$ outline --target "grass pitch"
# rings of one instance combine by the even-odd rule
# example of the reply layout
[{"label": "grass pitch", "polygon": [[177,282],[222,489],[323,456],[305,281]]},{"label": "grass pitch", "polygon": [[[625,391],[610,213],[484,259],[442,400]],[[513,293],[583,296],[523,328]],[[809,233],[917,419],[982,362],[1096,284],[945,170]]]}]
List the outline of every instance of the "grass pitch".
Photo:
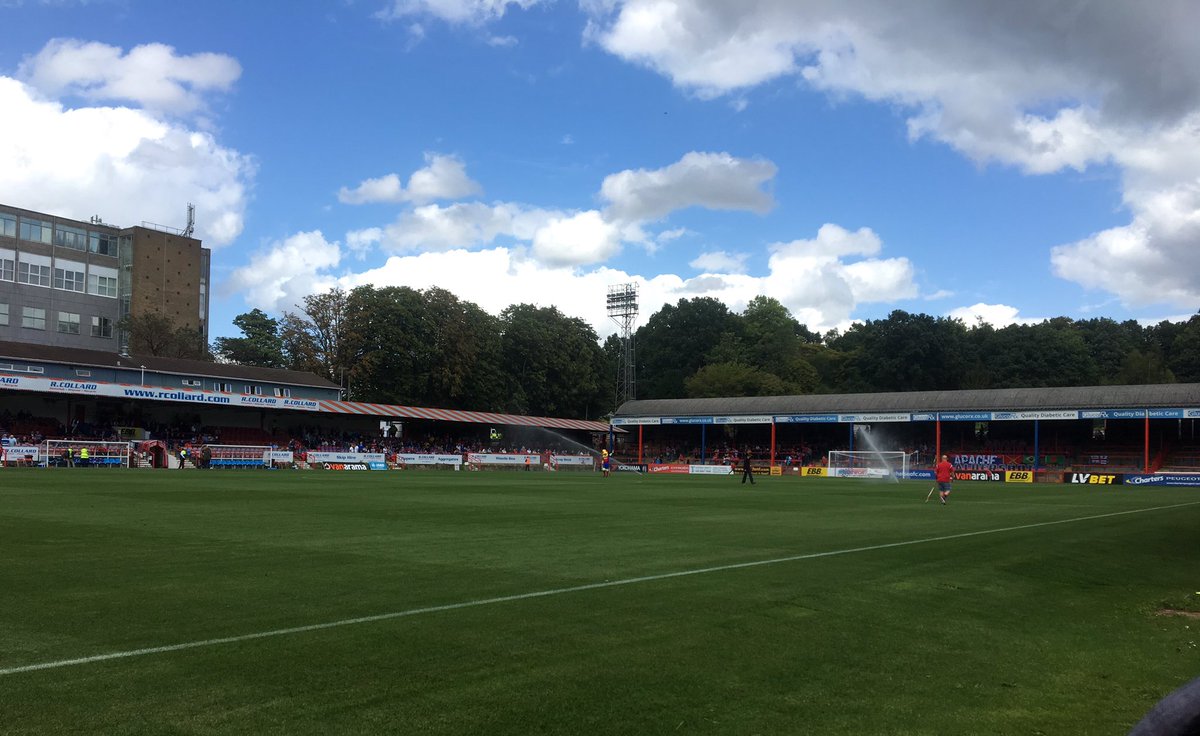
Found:
[{"label": "grass pitch", "polygon": [[[180,472],[5,469],[0,481],[0,734],[64,733],[825,734],[1122,734],[1164,694],[1200,672],[1200,621],[1158,613],[1160,608],[1200,608],[1200,489],[957,484],[950,506],[923,502],[929,485],[766,477],[752,488],[729,478],[503,473]],[[136,653],[130,656],[63,665],[89,656]]]}]

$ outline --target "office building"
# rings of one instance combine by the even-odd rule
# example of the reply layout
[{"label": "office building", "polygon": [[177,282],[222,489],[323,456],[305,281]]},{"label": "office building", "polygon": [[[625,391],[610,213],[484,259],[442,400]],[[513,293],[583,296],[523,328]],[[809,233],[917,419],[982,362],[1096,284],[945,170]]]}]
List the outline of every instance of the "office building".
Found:
[{"label": "office building", "polygon": [[207,342],[210,251],[187,231],[144,223],[140,226],[120,227],[102,222],[98,216],[86,222],[0,204],[0,340],[124,353],[128,345],[118,326],[123,316],[161,313],[180,327],[200,330]]}]

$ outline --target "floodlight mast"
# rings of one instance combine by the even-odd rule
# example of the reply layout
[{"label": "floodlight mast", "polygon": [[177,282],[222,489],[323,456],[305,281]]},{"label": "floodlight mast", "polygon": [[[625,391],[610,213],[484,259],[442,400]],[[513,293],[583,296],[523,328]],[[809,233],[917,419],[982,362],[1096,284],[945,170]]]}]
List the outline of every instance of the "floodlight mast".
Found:
[{"label": "floodlight mast", "polygon": [[615,400],[617,409],[625,402],[636,398],[636,377],[634,357],[633,329],[638,313],[638,286],[634,283],[610,286],[607,295],[607,314],[620,328],[621,346],[617,374]]}]

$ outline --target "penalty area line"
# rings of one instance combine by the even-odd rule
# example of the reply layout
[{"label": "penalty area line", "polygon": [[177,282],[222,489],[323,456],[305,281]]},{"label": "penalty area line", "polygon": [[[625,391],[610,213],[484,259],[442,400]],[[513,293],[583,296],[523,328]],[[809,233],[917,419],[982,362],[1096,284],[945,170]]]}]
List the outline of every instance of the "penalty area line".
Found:
[{"label": "penalty area line", "polygon": [[391,620],[415,616],[638,584],[691,576],[852,554],[1038,528],[1199,505],[1200,501],[1183,503],[1070,518],[843,549],[794,555],[769,559],[727,564],[592,583],[411,609],[237,635],[73,658],[0,668],[1,676],[68,667],[129,658],[217,646]]}]

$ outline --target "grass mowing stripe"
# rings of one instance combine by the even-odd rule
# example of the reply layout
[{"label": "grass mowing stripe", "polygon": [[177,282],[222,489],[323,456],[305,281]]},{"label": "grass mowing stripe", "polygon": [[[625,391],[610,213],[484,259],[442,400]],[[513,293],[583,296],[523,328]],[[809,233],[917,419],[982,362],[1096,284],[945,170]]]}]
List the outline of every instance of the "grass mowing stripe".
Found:
[{"label": "grass mowing stripe", "polygon": [[413,616],[636,584],[697,575],[909,546],[1114,517],[1200,505],[1200,500],[1182,503],[1041,522],[859,547],[714,566],[564,587],[560,588],[425,607],[233,636],[196,641],[4,668],[0,668],[0,676],[80,665],[141,656],[222,645],[382,621]]}]

